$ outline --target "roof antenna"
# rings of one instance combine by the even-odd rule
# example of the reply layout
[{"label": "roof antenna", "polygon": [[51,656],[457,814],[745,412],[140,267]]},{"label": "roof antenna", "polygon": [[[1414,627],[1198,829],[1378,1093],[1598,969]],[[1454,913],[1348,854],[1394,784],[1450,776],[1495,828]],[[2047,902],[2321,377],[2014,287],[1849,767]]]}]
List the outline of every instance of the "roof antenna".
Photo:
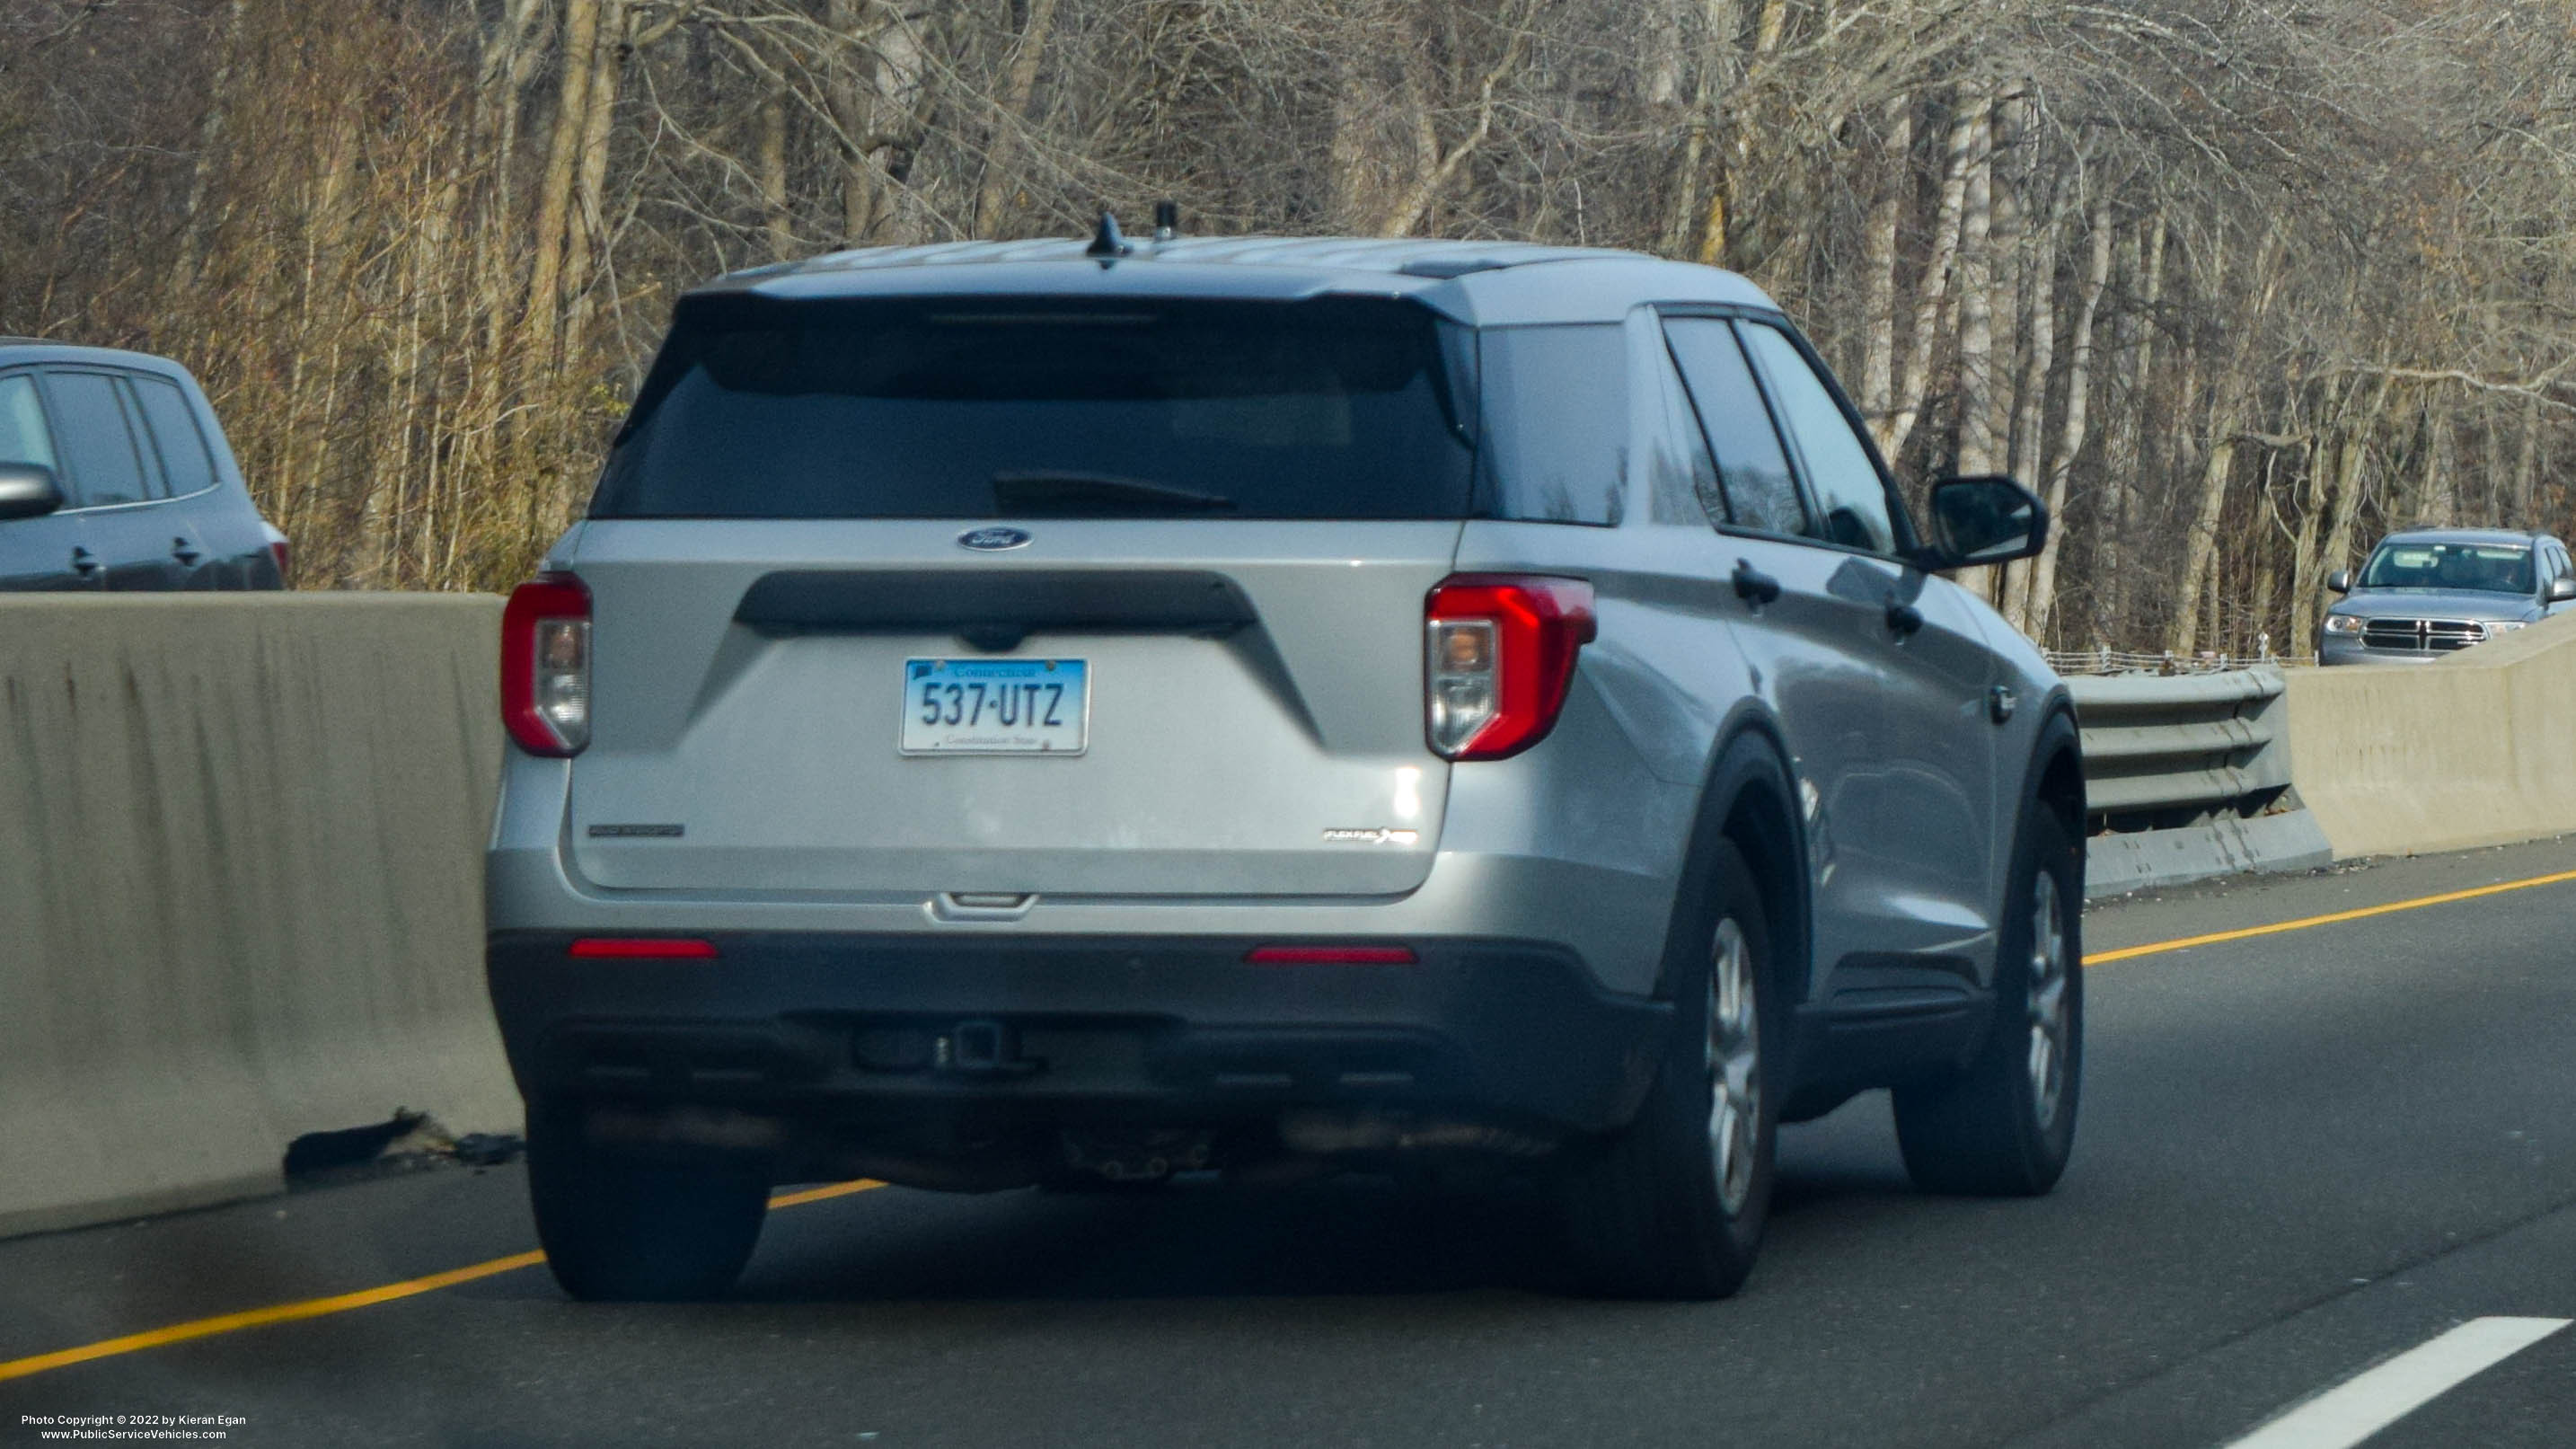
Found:
[{"label": "roof antenna", "polygon": [[1094,239],[1085,250],[1085,255],[1099,260],[1105,265],[1133,253],[1133,247],[1124,237],[1113,214],[1103,209]]},{"label": "roof antenna", "polygon": [[1153,240],[1158,244],[1172,241],[1178,236],[1179,210],[1176,201],[1163,200],[1155,203]]}]

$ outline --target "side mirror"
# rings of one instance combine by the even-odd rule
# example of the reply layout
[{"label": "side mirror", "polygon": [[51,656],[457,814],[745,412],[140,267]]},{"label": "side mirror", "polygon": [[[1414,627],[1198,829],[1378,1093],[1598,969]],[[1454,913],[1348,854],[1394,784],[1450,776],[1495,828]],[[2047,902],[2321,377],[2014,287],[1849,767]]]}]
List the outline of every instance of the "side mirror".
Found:
[{"label": "side mirror", "polygon": [[1929,571],[2002,563],[2038,554],[2046,543],[2049,519],[2045,503],[2009,477],[1985,476],[1943,479],[1932,487],[1929,504],[1931,541],[1916,560]]},{"label": "side mirror", "polygon": [[50,468],[37,464],[0,462],[0,521],[41,516],[60,510],[66,501]]},{"label": "side mirror", "polygon": [[2329,574],[2325,584],[2328,590],[2338,595],[2349,594],[2352,584],[2350,571],[2346,569],[2338,569]]},{"label": "side mirror", "polygon": [[2567,576],[2563,575],[2552,579],[2546,593],[2546,602],[2553,604],[2576,601],[2576,576]]}]

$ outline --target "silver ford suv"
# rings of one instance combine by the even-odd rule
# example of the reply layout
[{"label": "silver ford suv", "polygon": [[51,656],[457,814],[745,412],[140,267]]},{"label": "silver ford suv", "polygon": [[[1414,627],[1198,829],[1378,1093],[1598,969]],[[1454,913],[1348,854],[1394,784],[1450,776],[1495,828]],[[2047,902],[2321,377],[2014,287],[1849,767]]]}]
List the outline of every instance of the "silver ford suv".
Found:
[{"label": "silver ford suv", "polygon": [[747,1261],[775,1184],[854,1176],[956,1191],[1148,1183],[1210,1169],[1255,1182],[1344,1166],[1455,1183],[1494,1169],[1541,1178],[1561,1200],[1583,1284],[1638,1296],[1722,1297],[1751,1267],[1771,1195],[1776,1127],[1892,1087],[1905,1162],[1933,1191],[2042,1193],[2069,1157],[2080,1067],[2081,770],[2069,701],[2037,652],[1941,570],[2026,556],[2046,532],[2038,500],[2001,478],[1939,484],[1920,537],[1840,389],[1766,295],[1733,274],[1626,253],[1490,243],[1245,239],[1127,243],[1106,219],[1098,239],[852,252],[733,276],[685,297],[582,519],[506,609],[502,685],[512,749],[488,863],[489,985],[529,1114],[533,1207],[557,1279],[578,1298],[683,1297],[721,1292]]}]

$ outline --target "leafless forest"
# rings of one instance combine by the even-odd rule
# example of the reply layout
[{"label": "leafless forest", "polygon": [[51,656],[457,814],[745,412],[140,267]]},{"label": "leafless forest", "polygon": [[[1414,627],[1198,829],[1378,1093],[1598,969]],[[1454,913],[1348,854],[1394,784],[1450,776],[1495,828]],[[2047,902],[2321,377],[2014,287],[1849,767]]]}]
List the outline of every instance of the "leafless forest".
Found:
[{"label": "leafless forest", "polygon": [[490,588],[514,581],[584,496],[602,444],[680,289],[730,268],[850,246],[1078,231],[1101,204],[1136,218],[1174,197],[1193,231],[1514,237],[1622,246],[1726,264],[1771,289],[1827,348],[1906,476],[2010,470],[2057,505],[2064,548],[1992,584],[2012,618],[2053,646],[2295,651],[2312,632],[2323,578],[2385,527],[2421,521],[2576,524],[2576,5],[2567,0],[745,0],[0,0],[0,331],[133,346],[178,356],[207,380],[266,511],[295,537],[307,586]]}]

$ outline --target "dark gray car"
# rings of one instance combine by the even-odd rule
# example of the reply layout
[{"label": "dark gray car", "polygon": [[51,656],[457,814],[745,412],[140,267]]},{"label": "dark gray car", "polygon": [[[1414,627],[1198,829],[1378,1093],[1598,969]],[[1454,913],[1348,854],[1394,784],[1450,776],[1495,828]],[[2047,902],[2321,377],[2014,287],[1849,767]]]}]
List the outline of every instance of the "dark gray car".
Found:
[{"label": "dark gray car", "polygon": [[2357,575],[2340,569],[2329,577],[2328,589],[2346,596],[2332,606],[2321,623],[2318,650],[2320,664],[2425,663],[2527,626],[2576,602],[2576,569],[2563,542],[2544,533],[2452,528],[2411,530],[2384,538]]},{"label": "dark gray car", "polygon": [[194,377],[176,362],[132,352],[0,338],[0,589],[61,591],[274,589],[282,587],[287,558],[284,536],[259,515],[220,427]]},{"label": "dark gray car", "polygon": [[2067,694],[2034,648],[1941,571],[2038,548],[2045,510],[2009,480],[1940,484],[1922,538],[1829,371],[1766,295],[1736,275],[1627,253],[1483,243],[1244,239],[1126,245],[1103,238],[852,253],[730,278],[686,297],[581,520],[505,613],[502,699],[512,741],[487,871],[489,985],[529,1117],[533,1205],[557,1278],[585,1298],[717,1292],[745,1262],[773,1184],[848,1175],[949,1190],[1149,1183],[1201,1168],[1262,1180],[1338,1166],[1525,1170],[1559,1191],[1592,1283],[1626,1293],[1710,1297],[1740,1283],[1763,1232],[1777,1126],[1891,1086],[1906,1164],[1933,1190],[2045,1192],[2071,1151],[2080,1071],[2081,771]]}]

